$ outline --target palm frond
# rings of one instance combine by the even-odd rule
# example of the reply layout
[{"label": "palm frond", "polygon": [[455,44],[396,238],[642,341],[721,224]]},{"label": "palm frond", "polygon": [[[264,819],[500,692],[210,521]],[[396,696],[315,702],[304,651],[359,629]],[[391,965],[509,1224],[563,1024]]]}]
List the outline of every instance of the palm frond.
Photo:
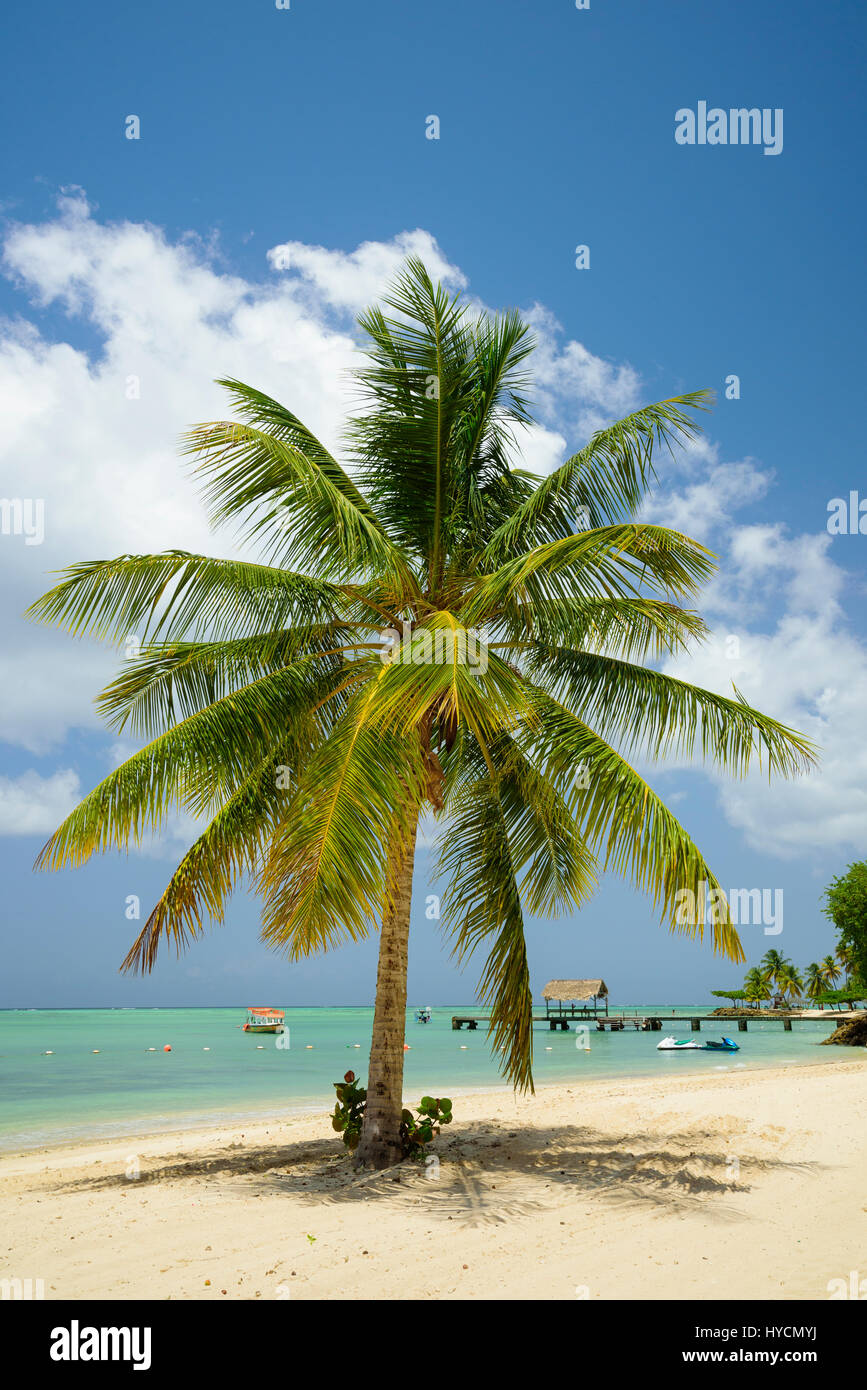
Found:
[{"label": "palm frond", "polygon": [[149,973],[154,967],[161,946],[172,940],[178,956],[205,931],[207,923],[223,925],[226,901],[243,876],[255,873],[266,842],[285,807],[286,791],[282,788],[283,774],[277,775],[277,768],[290,768],[297,758],[297,751],[290,745],[269,754],[221,809],[183,857],[121,966],[122,971]]},{"label": "palm frond", "polygon": [[360,478],[377,511],[391,519],[392,530],[403,547],[426,565],[429,586],[436,591],[441,582],[444,564],[443,529],[452,482],[454,460],[450,442],[472,372],[471,338],[458,297],[433,284],[422,262],[411,258],[384,301],[391,315],[374,310],[358,319],[368,338],[368,363],[355,374],[366,408],[350,422],[346,437],[358,466]]},{"label": "palm frond", "polygon": [[[581,827],[581,833],[605,870],[611,869],[645,891],[673,930],[702,938],[708,893],[722,891],[718,881],[685,829],[637,772],[604,739],[553,698],[537,689],[535,693],[536,719],[526,737],[539,768],[562,789]],[[738,962],[746,959],[723,897],[716,900],[715,920],[710,923],[714,949]],[[684,913],[688,894],[696,912]]]},{"label": "palm frond", "polygon": [[465,786],[464,793],[450,808],[450,828],[438,865],[447,882],[443,903],[443,918],[446,928],[455,934],[459,958],[473,951],[480,942],[489,943],[489,952],[478,990],[480,1000],[491,1008],[489,1034],[505,1075],[516,1087],[532,1091],[532,1002],[521,904],[505,821],[492,779],[483,777]]},{"label": "palm frond", "polygon": [[508,612],[511,604],[529,603],[544,617],[546,605],[577,597],[637,598],[662,594],[666,599],[692,597],[715,570],[714,558],[704,546],[668,528],[631,523],[577,533],[546,544],[508,561],[475,583],[459,616],[467,626],[489,622]]},{"label": "palm frond", "polygon": [[213,812],[240,788],[260,762],[294,735],[300,747],[312,745],[317,731],[314,715],[316,703],[334,694],[330,689],[324,696],[316,680],[308,680],[304,671],[285,669],[271,673],[188,717],[129,757],[97,785],[69,815],[39,853],[35,866],[46,870],[79,865],[96,853],[139,845],[146,832],[159,833],[171,813],[183,811],[198,817]]},{"label": "palm frond", "polygon": [[570,597],[547,600],[543,607],[525,603],[509,603],[491,628],[495,635],[489,645],[513,650],[515,656],[532,655],[534,648],[575,648],[599,650],[626,660],[663,657],[684,650],[691,642],[705,640],[708,630],[701,616],[694,610],[667,601],[645,598],[621,598]]},{"label": "palm frond", "polygon": [[358,638],[346,624],[326,623],[308,627],[295,627],[230,641],[157,643],[144,645],[97,699],[97,710],[111,728],[149,737],[273,671],[291,668],[313,680],[318,673],[338,672],[346,660],[374,644],[375,632],[363,631]]},{"label": "palm frond", "polygon": [[589,724],[604,722],[609,733],[617,736],[626,750],[639,749],[656,759],[672,755],[693,756],[697,745],[702,758],[739,777],[745,776],[755,759],[771,774],[790,776],[806,771],[816,762],[816,750],[810,740],[751,707],[736,690],[734,700],[651,669],[596,653],[540,646],[533,652],[530,667],[535,682],[552,693]]},{"label": "palm frond", "polygon": [[59,572],[66,577],[31,605],[26,616],[64,628],[74,636],[123,643],[134,635],[141,644],[170,630],[173,638],[222,640],[293,625],[330,621],[343,605],[340,590],[331,584],[289,571],[243,561],[217,559],[176,550],[154,555],[124,555],[111,560],[77,563]]},{"label": "palm frond", "polygon": [[198,457],[197,470],[205,480],[203,492],[212,525],[236,521],[243,539],[260,541],[275,560],[313,570],[323,579],[348,579],[387,574],[413,592],[416,588],[406,558],[387,535],[367,502],[352,483],[344,487],[314,458],[287,439],[245,423],[220,421],[195,426],[187,433],[184,453]]},{"label": "palm frond", "polygon": [[258,881],[263,897],[262,939],[286,952],[292,959],[328,949],[341,942],[365,938],[383,908],[387,885],[386,852],[392,836],[418,814],[427,780],[419,740],[402,740],[378,727],[373,715],[377,690],[386,675],[382,665],[351,698],[344,713],[307,761],[286,811],[285,821],[271,841]]},{"label": "palm frond", "polygon": [[531,717],[520,674],[495,654],[487,653],[487,663],[479,659],[482,650],[478,634],[462,626],[450,612],[438,611],[413,629],[408,640],[398,646],[383,679],[379,682],[372,716],[382,729],[403,736],[427,723],[433,717],[455,729],[463,723],[485,741]]},{"label": "palm frond", "polygon": [[635,514],[649,484],[655,476],[653,461],[654,448],[662,446],[669,450],[700,433],[700,426],[686,411],[709,409],[714,393],[700,391],[674,397],[648,406],[595,433],[588,444],[547,477],[487,542],[482,563],[496,566],[532,547],[563,538],[575,531],[578,517],[584,514],[586,527],[599,528],[618,523]]}]

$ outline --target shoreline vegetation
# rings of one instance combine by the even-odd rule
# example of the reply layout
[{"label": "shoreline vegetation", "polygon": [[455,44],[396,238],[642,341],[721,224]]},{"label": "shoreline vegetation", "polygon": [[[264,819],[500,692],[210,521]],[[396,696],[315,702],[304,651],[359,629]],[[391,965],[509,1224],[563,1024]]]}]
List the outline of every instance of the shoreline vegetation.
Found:
[{"label": "shoreline vegetation", "polygon": [[[846,1277],[864,1252],[863,1146],[867,1119],[867,1058],[848,1051],[826,1062],[798,1066],[797,1085],[780,1085],[786,1064],[678,1075],[668,1066],[660,1076],[540,1087],[535,1097],[489,1090],[464,1096],[428,1165],[406,1162],[387,1172],[358,1174],[323,1112],[72,1145],[0,1157],[0,1211],[12,1263],[50,1272],[45,1299],[524,1298],[700,1298],[825,1299],[833,1279]],[[743,1260],[744,1242],[767,1257]]]},{"label": "shoreline vegetation", "polygon": [[761,1008],[752,1006],[731,1007],[721,1006],[710,1011],[707,1017],[722,1018],[742,1018],[752,1020],[777,1020],[787,1018],[794,1020],[803,1019],[820,1019],[837,1022],[841,1020],[850,1021],[867,1017],[867,1010],[862,1008],[849,1010],[838,1010],[804,1007]]}]

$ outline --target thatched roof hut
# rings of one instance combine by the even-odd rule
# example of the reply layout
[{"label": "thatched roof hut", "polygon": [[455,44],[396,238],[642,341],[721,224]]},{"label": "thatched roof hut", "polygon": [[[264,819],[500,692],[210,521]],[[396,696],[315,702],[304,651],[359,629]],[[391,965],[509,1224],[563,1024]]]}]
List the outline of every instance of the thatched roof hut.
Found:
[{"label": "thatched roof hut", "polygon": [[608,990],[603,979],[577,979],[567,980],[559,979],[548,982],[542,992],[542,997],[547,1001],[553,1000],[559,1002],[577,1000],[583,1001],[598,998],[607,998]]},{"label": "thatched roof hut", "polygon": [[549,981],[542,992],[545,1002],[546,1018],[580,1018],[595,1017],[604,1006],[604,1013],[608,1013],[608,989],[603,979],[560,979]]}]

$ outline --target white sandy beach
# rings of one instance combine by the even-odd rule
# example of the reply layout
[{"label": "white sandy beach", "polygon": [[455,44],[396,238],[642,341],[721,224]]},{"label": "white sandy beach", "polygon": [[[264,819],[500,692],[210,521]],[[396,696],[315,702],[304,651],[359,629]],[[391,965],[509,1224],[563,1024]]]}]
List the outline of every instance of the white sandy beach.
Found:
[{"label": "white sandy beach", "polygon": [[528,1100],[490,1093],[456,1100],[456,1121],[433,1146],[440,1164],[360,1177],[353,1173],[326,1115],[49,1150],[0,1159],[1,1278],[42,1278],[49,1299],[613,1299],[696,1298],[827,1299],[829,1281],[867,1273],[867,1054],[842,1051],[826,1064],[679,1076],[667,1064],[664,1078],[543,1088]]}]

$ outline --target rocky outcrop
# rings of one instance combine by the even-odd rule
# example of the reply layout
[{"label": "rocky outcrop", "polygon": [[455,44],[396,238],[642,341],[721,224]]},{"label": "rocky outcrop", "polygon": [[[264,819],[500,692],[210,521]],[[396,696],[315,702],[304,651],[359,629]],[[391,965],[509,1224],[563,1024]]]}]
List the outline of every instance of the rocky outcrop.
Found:
[{"label": "rocky outcrop", "polygon": [[836,1044],[854,1046],[867,1046],[867,1010],[860,1016],[842,1024],[831,1034],[826,1038],[822,1040],[822,1045]]}]

